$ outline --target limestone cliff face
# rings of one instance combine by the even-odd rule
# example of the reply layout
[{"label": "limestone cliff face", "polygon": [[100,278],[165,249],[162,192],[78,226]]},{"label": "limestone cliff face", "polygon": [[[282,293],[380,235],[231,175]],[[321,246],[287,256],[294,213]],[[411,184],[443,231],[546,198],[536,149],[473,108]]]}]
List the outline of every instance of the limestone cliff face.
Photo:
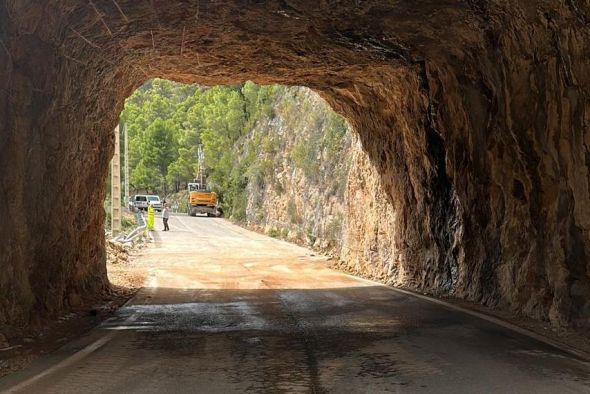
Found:
[{"label": "limestone cliff face", "polygon": [[394,209],[385,192],[378,173],[368,156],[362,149],[360,142],[355,138],[350,154],[352,159],[345,197],[345,219],[342,235],[342,245],[339,258],[335,264],[338,268],[343,269],[368,278],[399,286],[416,287],[411,275],[405,275],[402,257],[396,246],[397,233],[396,228],[399,224]]},{"label": "limestone cliff face", "polygon": [[0,322],[29,322],[35,315],[67,309],[81,298],[107,290],[102,232],[102,190],[113,148],[112,132],[126,96],[149,78],[159,77],[204,84],[228,84],[246,81],[308,86],[317,92],[351,124],[377,173],[385,195],[392,206],[391,274],[423,291],[451,294],[488,305],[504,307],[559,325],[590,327],[590,90],[590,3],[578,0],[355,1],[327,2],[195,2],[81,1],[5,1],[0,5],[0,198],[5,210],[0,230]]},{"label": "limestone cliff face", "polygon": [[386,193],[377,169],[364,150],[355,130],[334,113],[324,100],[311,90],[299,87],[286,89],[273,104],[274,117],[261,119],[242,143],[251,144],[258,153],[256,177],[251,174],[248,186],[248,201],[245,225],[261,230],[270,235],[303,244],[334,256],[337,268],[391,284],[418,289],[420,273],[411,270],[411,265],[404,261],[397,244],[399,238],[398,221],[393,206]]},{"label": "limestone cliff face", "polygon": [[251,176],[248,186],[248,202],[246,224],[260,229],[273,236],[304,244],[326,252],[340,253],[345,213],[344,203],[351,160],[351,146],[352,132],[349,125],[329,107],[327,103],[308,88],[286,88],[273,104],[274,116],[271,120],[264,118],[258,122],[248,137],[250,142],[255,141],[256,147],[262,146],[257,160],[260,173],[256,176]]}]

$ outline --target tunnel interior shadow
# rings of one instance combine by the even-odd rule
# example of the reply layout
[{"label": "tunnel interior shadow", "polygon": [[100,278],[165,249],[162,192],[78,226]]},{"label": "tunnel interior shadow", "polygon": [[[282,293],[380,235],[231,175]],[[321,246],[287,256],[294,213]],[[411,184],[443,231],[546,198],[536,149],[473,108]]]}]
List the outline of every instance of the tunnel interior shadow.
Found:
[{"label": "tunnel interior shadow", "polygon": [[395,352],[437,352],[441,354],[460,352],[466,348],[476,349],[481,355],[502,353],[509,358],[522,357],[525,352],[542,352],[559,357],[572,356],[551,346],[479,318],[379,286],[348,287],[303,289],[210,289],[144,288],[131,303],[121,308],[115,316],[103,323],[102,328],[108,330],[131,331],[143,337],[147,348],[160,346],[155,339],[164,336],[185,338],[170,348],[168,341],[162,351],[190,352],[200,347],[196,344],[215,336],[233,338],[239,342],[251,343],[253,348],[264,348],[262,337],[278,339],[292,344],[300,342],[327,357],[342,357],[369,347],[385,343],[394,344]]}]

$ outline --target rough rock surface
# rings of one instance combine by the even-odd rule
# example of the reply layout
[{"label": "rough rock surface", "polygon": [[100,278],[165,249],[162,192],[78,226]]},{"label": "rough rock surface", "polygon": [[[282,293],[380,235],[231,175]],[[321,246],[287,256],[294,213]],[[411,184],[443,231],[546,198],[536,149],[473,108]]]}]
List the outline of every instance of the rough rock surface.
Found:
[{"label": "rough rock surface", "polygon": [[[259,120],[241,143],[257,147],[259,167],[265,167],[262,176],[249,176],[247,218],[243,224],[261,230],[270,235],[306,245],[320,251],[332,254],[335,258],[335,267],[398,286],[416,288],[415,273],[405,274],[411,268],[402,260],[396,244],[396,214],[384,190],[379,173],[362,147],[356,134],[346,122],[340,124],[333,121],[336,116],[324,100],[307,88],[289,87],[272,103],[273,117]],[[294,160],[301,147],[314,147],[305,150],[306,158]]]},{"label": "rough rock surface", "polygon": [[489,305],[499,305],[562,325],[590,326],[590,205],[588,168],[590,160],[589,94],[590,4],[584,0],[472,0],[331,1],[208,2],[204,1],[6,0],[0,1],[0,197],[4,209],[0,237],[0,323],[26,323],[39,314],[51,313],[78,303],[81,298],[106,289],[105,255],[102,237],[104,182],[113,148],[113,131],[125,97],[151,76],[205,84],[232,83],[249,79],[259,83],[303,84],[317,91],[356,128],[395,213],[395,251],[416,288],[454,295]]},{"label": "rough rock surface", "polygon": [[362,149],[359,142],[355,141],[351,147],[352,162],[348,178],[345,196],[344,221],[341,250],[339,256],[338,267],[369,278],[395,285],[416,288],[416,282],[413,275],[406,275],[404,270],[406,267],[396,244],[396,228],[399,224],[393,207],[386,195],[379,174],[367,155]]},{"label": "rough rock surface", "polygon": [[[250,176],[247,188],[248,193],[247,216],[244,224],[259,229],[270,235],[309,246],[322,251],[339,255],[342,244],[343,226],[345,218],[345,198],[352,153],[351,141],[353,136],[350,126],[329,107],[327,103],[310,89],[298,87],[289,87],[281,92],[272,104],[274,116],[270,119],[265,117],[258,121],[246,138],[259,151],[257,160],[259,164],[261,176]],[[362,151],[357,143],[357,150]]]}]

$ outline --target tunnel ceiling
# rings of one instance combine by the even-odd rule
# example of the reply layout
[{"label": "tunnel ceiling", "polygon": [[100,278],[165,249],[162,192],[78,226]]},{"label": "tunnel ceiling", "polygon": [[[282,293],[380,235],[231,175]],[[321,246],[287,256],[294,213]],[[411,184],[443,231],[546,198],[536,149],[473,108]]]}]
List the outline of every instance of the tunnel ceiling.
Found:
[{"label": "tunnel ceiling", "polygon": [[108,0],[78,1],[1,1],[0,6],[0,181],[0,195],[6,218],[1,228],[0,271],[0,323],[27,324],[37,316],[50,315],[79,305],[86,299],[108,291],[105,268],[102,200],[113,144],[112,131],[127,96],[147,79],[157,77],[204,84],[230,84],[246,81],[309,86],[319,93],[356,128],[364,147],[381,176],[382,185],[396,213],[398,232],[392,240],[398,250],[391,263],[400,266],[406,287],[443,295],[451,295],[511,310],[560,325],[590,326],[590,242],[588,60],[590,5],[579,0],[529,1],[472,0],[458,1],[141,1]]},{"label": "tunnel ceiling", "polygon": [[[163,76],[188,82],[197,81],[207,84],[223,84],[239,82],[249,79],[263,83],[312,84],[321,87],[338,87],[341,81],[359,78],[364,67],[386,67],[410,65],[423,61],[427,57],[450,57],[459,62],[465,47],[474,48],[482,33],[478,27],[482,20],[467,6],[452,2],[426,2],[418,7],[411,1],[394,2],[389,6],[381,5],[379,1],[358,2],[358,5],[326,2],[212,2],[196,1],[174,2],[162,1],[140,2],[104,1],[74,4],[62,17],[60,55],[82,64],[95,63],[124,68],[121,72],[129,79],[145,80],[154,76]],[[452,45],[454,54],[448,53]]]}]

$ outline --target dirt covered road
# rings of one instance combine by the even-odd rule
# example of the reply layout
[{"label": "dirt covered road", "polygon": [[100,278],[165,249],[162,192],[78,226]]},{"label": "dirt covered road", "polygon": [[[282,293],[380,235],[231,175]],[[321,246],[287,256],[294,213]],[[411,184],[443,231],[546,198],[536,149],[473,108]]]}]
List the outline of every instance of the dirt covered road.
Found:
[{"label": "dirt covered road", "polygon": [[112,318],[83,338],[68,344],[52,355],[38,360],[28,369],[0,380],[0,391],[23,393],[271,393],[375,393],[396,392],[419,393],[590,393],[590,365],[583,360],[484,320],[328,269],[325,260],[300,247],[244,230],[221,219],[175,216],[170,219],[171,232],[154,231],[155,245],[144,251],[138,262],[148,270],[147,286]]}]

